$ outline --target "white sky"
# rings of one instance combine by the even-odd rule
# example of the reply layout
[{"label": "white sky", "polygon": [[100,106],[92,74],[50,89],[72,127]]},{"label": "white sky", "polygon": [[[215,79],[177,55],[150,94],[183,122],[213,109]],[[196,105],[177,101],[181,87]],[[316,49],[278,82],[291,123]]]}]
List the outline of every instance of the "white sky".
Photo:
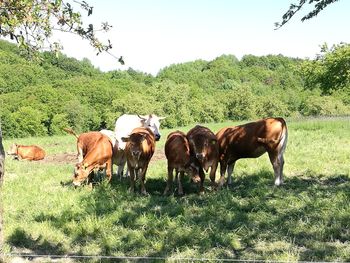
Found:
[{"label": "white sky", "polygon": [[63,52],[68,55],[80,59],[86,57],[97,67],[104,71],[129,68],[156,75],[160,69],[175,63],[193,61],[197,59],[211,60],[223,54],[231,54],[240,59],[243,55],[250,54],[256,55],[279,54],[292,57],[307,58],[314,58],[320,50],[320,45],[326,42],[329,46],[343,42],[350,43],[349,29],[350,25],[350,0],[341,0],[329,6],[315,18],[302,23],[299,18],[311,8],[303,8],[299,14],[283,27],[278,30],[274,30],[274,22],[280,22],[282,16],[292,3],[296,3],[300,0],[85,0],[94,7],[93,15],[88,18],[93,20],[85,20],[87,24],[92,22],[95,26],[107,21],[114,28],[103,36],[110,39],[113,45],[112,53],[117,56],[123,55],[126,65],[122,66],[113,58],[107,54],[96,56],[96,52],[85,42],[74,36],[60,35],[61,42],[64,46]]}]

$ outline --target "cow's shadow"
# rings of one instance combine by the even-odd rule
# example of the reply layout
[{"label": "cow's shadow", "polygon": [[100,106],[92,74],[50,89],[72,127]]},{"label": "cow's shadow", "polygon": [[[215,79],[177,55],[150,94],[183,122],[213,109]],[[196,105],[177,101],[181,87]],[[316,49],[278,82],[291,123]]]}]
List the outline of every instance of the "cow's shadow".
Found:
[{"label": "cow's shadow", "polygon": [[[285,178],[285,184],[279,187],[273,185],[274,179],[271,170],[262,170],[254,174],[242,174],[233,180],[233,184],[216,191],[211,191],[209,179],[205,180],[206,192],[202,195],[198,194],[198,185],[191,183],[188,177],[183,183],[185,196],[181,197],[177,196],[175,181],[173,185],[173,192],[168,196],[163,196],[163,192],[166,186],[166,178],[147,178],[146,187],[149,195],[145,196],[141,195],[137,186],[135,193],[128,192],[129,184],[129,179],[113,180],[111,184],[103,182],[93,188],[87,197],[95,206],[86,207],[89,213],[80,213],[67,208],[58,215],[42,214],[36,216],[35,220],[39,222],[45,221],[60,230],[69,228],[70,221],[79,218],[83,223],[90,213],[102,218],[108,217],[118,211],[121,205],[127,207],[118,216],[114,223],[116,227],[121,226],[127,231],[120,237],[123,243],[122,247],[111,248],[109,243],[99,242],[100,250],[106,255],[112,255],[118,252],[127,255],[134,249],[135,244],[144,245],[142,239],[138,240],[136,235],[132,241],[127,230],[134,231],[138,229],[142,232],[142,236],[154,237],[156,229],[167,227],[161,224],[161,220],[178,222],[195,227],[165,239],[161,245],[161,249],[156,252],[151,252],[143,256],[156,257],[165,257],[172,253],[175,247],[179,250],[198,245],[195,237],[199,231],[207,231],[209,224],[212,232],[206,236],[210,237],[198,248],[203,252],[219,245],[223,247],[228,246],[224,237],[230,233],[239,233],[243,230],[244,236],[240,237],[241,246],[233,251],[236,258],[243,258],[246,252],[254,250],[254,241],[262,239],[271,240],[287,239],[296,240],[298,246],[309,248],[299,253],[299,260],[321,260],[336,253],[332,244],[327,241],[336,236],[345,242],[349,235],[329,232],[318,238],[312,231],[298,232],[298,223],[301,218],[313,217],[317,219],[320,207],[310,205],[314,196],[322,200],[334,195],[344,195],[349,201],[350,195],[350,178],[345,174],[326,176],[321,174],[301,175]],[[62,255],[72,253],[61,245],[47,241],[41,236],[33,239],[24,229],[18,228],[8,238],[7,242],[11,245],[28,249],[37,253]],[[72,244],[85,244],[95,237],[83,231],[72,236]],[[281,205],[291,199],[298,196],[303,197],[307,200],[289,208],[288,213],[280,213]],[[322,252],[313,250],[309,244],[311,239],[317,242],[326,242],[329,248]],[[150,218],[145,229],[139,229],[139,218]],[[340,227],[346,228],[348,223],[334,214],[335,220],[341,220]],[[89,204],[89,200],[83,199],[81,204]],[[70,187],[72,183],[67,181],[63,186]],[[65,235],[70,236],[69,230],[64,230]],[[83,255],[83,250],[77,253]],[[196,211],[191,214],[190,210]]]}]

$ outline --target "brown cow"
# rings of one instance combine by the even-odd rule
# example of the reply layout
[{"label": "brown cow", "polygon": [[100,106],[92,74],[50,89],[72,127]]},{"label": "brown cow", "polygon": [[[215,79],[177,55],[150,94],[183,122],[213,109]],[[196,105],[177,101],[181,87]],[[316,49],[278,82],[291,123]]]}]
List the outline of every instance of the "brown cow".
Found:
[{"label": "brown cow", "polygon": [[81,185],[85,181],[89,179],[89,175],[96,169],[104,169],[108,178],[109,183],[112,178],[112,159],[113,153],[112,144],[108,137],[100,133],[100,135],[94,144],[92,148],[91,148],[86,152],[82,162],[77,163],[75,167],[73,180],[73,184],[77,186]]},{"label": "brown cow", "polygon": [[275,178],[275,185],[279,185],[283,183],[283,177],[282,177],[284,161],[283,155],[286,147],[288,134],[285,120],[281,118],[268,118],[233,127],[222,128],[217,134],[220,152],[220,172],[221,176],[219,185],[222,186],[225,180],[225,172],[227,168],[228,178],[227,183],[232,184],[231,174],[232,175],[235,163],[238,159],[245,158],[256,158],[267,152],[274,170]]},{"label": "brown cow", "polygon": [[150,161],[154,153],[155,149],[155,137],[152,131],[148,128],[141,127],[139,128],[134,128],[129,137],[123,137],[122,140],[126,142],[125,151],[129,173],[130,173],[130,191],[134,193],[135,185],[135,178],[139,178],[141,185],[141,194],[147,195],[144,183],[145,179],[146,172]]},{"label": "brown cow", "polygon": [[23,159],[33,161],[41,160],[45,158],[45,151],[41,148],[39,146],[33,145],[27,146],[23,145],[19,145],[15,143],[10,147],[10,148],[7,153],[9,155],[14,155],[14,159]]},{"label": "brown cow", "polygon": [[[165,196],[172,187],[173,179],[173,172],[175,168],[176,175],[175,175],[178,180],[178,193],[180,196],[184,194],[183,191],[182,182],[185,172],[189,174],[194,182],[199,182],[200,180],[197,169],[195,168],[199,166],[194,164],[194,158],[191,158],[190,152],[190,148],[188,140],[185,133],[178,131],[174,131],[169,134],[166,141],[165,146],[165,154],[167,159],[168,171],[168,176],[167,185],[164,191]],[[180,178],[177,177],[180,173]]]},{"label": "brown cow", "polygon": [[76,134],[72,129],[68,128],[64,128],[64,130],[70,134],[74,135],[77,139],[77,153],[78,161],[80,164],[83,160],[86,154],[94,148],[98,140],[103,136],[104,136],[102,133],[95,131],[83,133],[79,135]]},{"label": "brown cow", "polygon": [[198,166],[199,171],[199,175],[201,179],[201,183],[200,190],[202,193],[204,190],[204,185],[203,187],[205,176],[203,169],[207,172],[210,167],[210,179],[214,188],[215,184],[215,180],[216,170],[218,165],[219,155],[219,148],[215,134],[211,130],[203,126],[197,125],[187,133],[187,137],[190,145],[191,155],[195,157],[198,161],[200,165]]}]

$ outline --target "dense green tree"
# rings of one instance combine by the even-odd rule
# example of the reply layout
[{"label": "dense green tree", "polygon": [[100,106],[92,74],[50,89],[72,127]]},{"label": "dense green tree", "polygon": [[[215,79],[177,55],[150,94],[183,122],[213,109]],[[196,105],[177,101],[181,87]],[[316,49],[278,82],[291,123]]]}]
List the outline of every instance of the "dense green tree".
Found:
[{"label": "dense green tree", "polygon": [[[20,56],[17,48],[10,44],[0,41],[0,116],[4,137],[18,137],[63,134],[62,128],[69,126],[78,132],[97,130],[103,128],[114,129],[115,121],[121,114],[146,114],[153,113],[167,117],[162,123],[162,127],[176,127],[195,123],[218,122],[228,120],[246,120],[271,116],[328,115],[339,115],[350,114],[350,85],[345,81],[341,82],[341,88],[334,89],[325,97],[320,88],[328,81],[332,74],[336,75],[338,70],[342,73],[341,69],[347,66],[347,46],[345,45],[327,51],[314,61],[303,61],[278,55],[258,56],[246,55],[240,60],[231,55],[223,55],[211,61],[200,60],[170,66],[164,69],[155,77],[131,69],[124,71],[119,70],[106,73],[101,72],[93,67],[88,60],[80,61],[46,52],[41,55],[42,61],[29,63]],[[326,77],[321,78],[319,72],[325,73],[328,66],[342,64]],[[344,80],[338,77],[333,80]]]},{"label": "dense green tree", "polygon": [[321,47],[321,52],[315,60],[308,60],[304,62],[302,66],[301,71],[305,80],[306,87],[311,89],[316,88],[320,88],[324,94],[330,94],[332,91],[344,88],[350,85],[350,45],[343,43],[344,44],[335,45],[330,48],[325,44]]}]

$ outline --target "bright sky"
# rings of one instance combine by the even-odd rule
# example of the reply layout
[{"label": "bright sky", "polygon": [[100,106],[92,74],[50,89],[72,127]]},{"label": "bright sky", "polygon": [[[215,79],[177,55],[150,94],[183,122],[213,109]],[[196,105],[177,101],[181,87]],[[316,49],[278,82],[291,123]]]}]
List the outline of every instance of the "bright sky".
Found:
[{"label": "bright sky", "polygon": [[155,75],[163,68],[172,64],[193,61],[197,59],[212,60],[223,54],[233,54],[239,59],[244,55],[249,54],[258,55],[281,54],[286,56],[304,58],[314,58],[320,50],[320,45],[326,42],[329,46],[343,42],[350,43],[349,29],[350,25],[350,0],[341,0],[329,6],[316,17],[303,23],[299,20],[311,8],[304,8],[289,22],[279,30],[275,30],[274,23],[280,22],[282,16],[292,3],[296,3],[300,0],[85,0],[94,7],[91,21],[86,20],[87,24],[93,22],[95,26],[107,21],[114,28],[105,35],[113,44],[112,53],[117,56],[123,55],[126,65],[122,66],[113,58],[107,54],[96,56],[96,52],[85,43],[74,37],[61,36],[64,51],[67,55],[81,59],[86,57],[97,67],[104,71],[130,68]]}]

